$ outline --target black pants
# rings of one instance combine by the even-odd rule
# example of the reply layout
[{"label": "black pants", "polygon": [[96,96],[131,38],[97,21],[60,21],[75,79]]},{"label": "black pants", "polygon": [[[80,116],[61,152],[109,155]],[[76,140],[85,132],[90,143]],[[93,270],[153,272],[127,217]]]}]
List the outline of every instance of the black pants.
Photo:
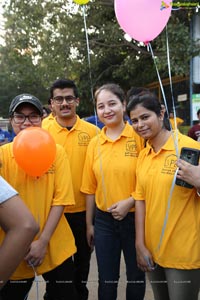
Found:
[{"label": "black pants", "polygon": [[[47,284],[48,290],[48,299],[53,300],[64,300],[68,299],[73,300],[77,300],[76,292],[73,280],[74,271],[74,267],[73,262],[71,257],[68,259],[59,266],[52,270],[42,275]],[[8,281],[1,291],[2,300],[24,300],[31,288],[34,278],[25,279],[14,281]]]},{"label": "black pants", "polygon": [[86,285],[87,283],[90,265],[91,253],[90,247],[88,246],[86,236],[86,212],[84,211],[85,212],[71,213],[65,213],[65,216],[72,230],[75,239],[77,250],[77,251],[74,256],[75,275],[74,280],[76,289],[78,293],[78,299],[81,300],[87,300],[88,298],[88,290]]}]

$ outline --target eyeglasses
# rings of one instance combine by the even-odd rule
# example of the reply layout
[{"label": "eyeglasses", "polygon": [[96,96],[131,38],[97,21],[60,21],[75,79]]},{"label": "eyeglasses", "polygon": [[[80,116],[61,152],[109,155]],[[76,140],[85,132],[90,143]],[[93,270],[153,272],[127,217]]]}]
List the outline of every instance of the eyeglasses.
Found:
[{"label": "eyeglasses", "polygon": [[12,119],[13,117],[14,122],[17,124],[23,124],[27,118],[32,124],[33,124],[37,123],[41,121],[41,116],[37,114],[23,115],[25,114],[13,114]]},{"label": "eyeglasses", "polygon": [[53,97],[53,99],[57,104],[61,104],[65,101],[64,100],[69,104],[72,104],[76,98],[77,97],[73,96],[69,95],[70,96],[57,96]]}]

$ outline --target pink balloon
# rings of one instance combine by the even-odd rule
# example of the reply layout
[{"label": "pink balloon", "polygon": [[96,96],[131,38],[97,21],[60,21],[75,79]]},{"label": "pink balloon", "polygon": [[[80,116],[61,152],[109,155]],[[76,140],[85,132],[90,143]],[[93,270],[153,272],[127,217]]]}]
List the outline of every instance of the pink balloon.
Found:
[{"label": "pink balloon", "polygon": [[166,25],[169,19],[171,12],[172,7],[170,3],[173,1],[167,1],[157,0],[115,0],[115,13],[119,24],[123,30],[127,33],[134,39],[138,41],[147,43],[155,38],[159,35]]}]

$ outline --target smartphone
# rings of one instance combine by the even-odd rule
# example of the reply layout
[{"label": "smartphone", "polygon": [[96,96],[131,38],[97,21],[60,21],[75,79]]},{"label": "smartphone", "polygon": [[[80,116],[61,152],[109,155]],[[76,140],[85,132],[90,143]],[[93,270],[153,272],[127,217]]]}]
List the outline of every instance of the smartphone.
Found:
[{"label": "smartphone", "polygon": [[[198,149],[190,148],[183,147],[181,150],[180,157],[183,161],[184,160],[193,165],[198,165],[199,163],[199,151]],[[176,182],[175,180],[176,185],[178,185],[187,188],[193,188],[193,186],[181,179],[176,178]]]}]

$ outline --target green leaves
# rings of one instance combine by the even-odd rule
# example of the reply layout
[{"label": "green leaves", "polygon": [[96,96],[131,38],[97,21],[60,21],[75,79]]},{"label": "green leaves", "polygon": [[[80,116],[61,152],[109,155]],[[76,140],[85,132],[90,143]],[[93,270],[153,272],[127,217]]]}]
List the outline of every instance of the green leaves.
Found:
[{"label": "green leaves", "polygon": [[[158,79],[150,53],[146,48],[135,41],[127,42],[124,38],[124,32],[120,29],[115,17],[113,0],[91,0],[85,7],[85,16],[89,41],[87,46],[84,24],[83,7],[77,5],[71,0],[58,0],[54,1],[46,0],[11,0],[9,4],[5,2],[5,45],[0,45],[0,58],[1,62],[0,75],[0,104],[3,115],[7,115],[8,106],[13,96],[21,92],[29,92],[40,98],[42,102],[46,104],[49,95],[48,88],[56,78],[65,77],[75,80],[79,88],[82,100],[79,107],[81,115],[88,115],[94,111],[91,99],[91,90],[106,82],[118,82],[126,91],[133,85],[143,86]],[[170,48],[170,56],[173,75],[188,75],[189,69],[189,60],[194,53],[199,53],[198,45],[192,45],[190,35],[190,21],[195,10],[188,10],[172,11],[172,16],[168,24],[168,36]],[[162,78],[168,76],[166,50],[166,34],[165,31],[152,42],[152,44]],[[89,67],[88,54],[91,64]],[[89,77],[91,72],[92,82]]]}]

